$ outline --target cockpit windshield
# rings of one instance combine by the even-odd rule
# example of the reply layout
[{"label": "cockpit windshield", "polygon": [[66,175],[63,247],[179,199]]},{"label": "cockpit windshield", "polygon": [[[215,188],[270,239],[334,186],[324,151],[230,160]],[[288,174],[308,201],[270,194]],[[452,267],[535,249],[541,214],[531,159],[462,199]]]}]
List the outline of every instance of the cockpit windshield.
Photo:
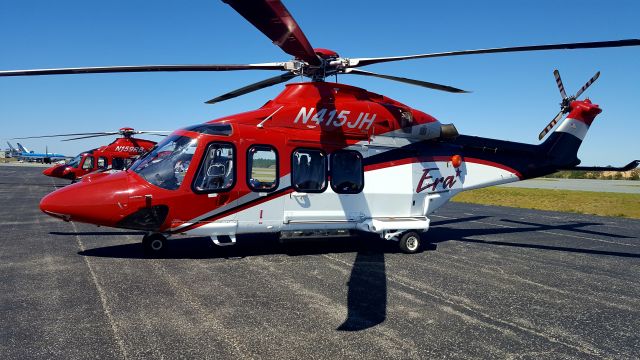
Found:
[{"label": "cockpit windshield", "polygon": [[70,161],[67,164],[67,166],[74,168],[78,168],[80,162],[83,154],[79,154]]},{"label": "cockpit windshield", "polygon": [[137,173],[152,184],[168,190],[175,190],[181,185],[188,169],[197,146],[197,140],[189,137],[173,135],[163,141],[154,148],[150,153],[138,160],[132,165],[131,170]]}]

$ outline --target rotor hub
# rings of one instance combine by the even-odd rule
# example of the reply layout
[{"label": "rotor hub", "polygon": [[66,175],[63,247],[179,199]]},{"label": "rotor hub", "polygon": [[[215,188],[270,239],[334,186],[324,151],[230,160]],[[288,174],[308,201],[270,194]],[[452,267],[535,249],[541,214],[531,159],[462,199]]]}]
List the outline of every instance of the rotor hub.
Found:
[{"label": "rotor hub", "polygon": [[124,127],[119,129],[119,133],[123,136],[127,138],[129,138],[133,135],[135,134],[135,130],[132,128],[128,127]]}]

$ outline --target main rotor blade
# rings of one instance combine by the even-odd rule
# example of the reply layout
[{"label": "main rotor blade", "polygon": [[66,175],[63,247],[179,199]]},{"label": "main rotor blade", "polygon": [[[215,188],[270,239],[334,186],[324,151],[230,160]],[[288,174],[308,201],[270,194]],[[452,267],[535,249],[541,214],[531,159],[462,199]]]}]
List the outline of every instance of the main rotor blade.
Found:
[{"label": "main rotor blade", "polygon": [[42,75],[79,74],[106,73],[152,72],[168,72],[191,71],[223,71],[246,70],[285,70],[285,63],[274,63],[229,65],[217,64],[187,65],[153,65],[131,66],[116,66],[94,67],[61,68],[43,69],[15,70],[0,71],[0,76],[19,76]]},{"label": "main rotor blade", "polygon": [[563,83],[561,79],[559,71],[556,69],[554,69],[554,76],[556,80],[562,99],[568,98],[567,97]]},{"label": "main rotor blade", "polygon": [[174,131],[155,131],[143,130],[141,131],[135,131],[135,134],[154,134],[158,135],[167,136],[164,134],[169,134],[173,132]]},{"label": "main rotor blade", "polygon": [[321,62],[305,35],[284,5],[278,0],[256,0],[252,1],[240,0],[222,0],[226,3],[247,20],[270,39],[285,52],[312,65],[319,66]]},{"label": "main rotor blade", "polygon": [[94,132],[92,133],[81,133],[59,134],[54,135],[34,136],[13,138],[11,140],[24,139],[44,138],[59,137],[75,136],[94,135],[106,135],[119,134],[116,132]]},{"label": "main rotor blade", "polygon": [[436,90],[444,91],[454,93],[468,93],[468,91],[445,85],[418,80],[375,73],[351,68],[347,68],[344,72],[347,74],[353,74],[376,77],[410,84],[428,88]]},{"label": "main rotor blade", "polygon": [[640,45],[640,39],[629,39],[625,40],[618,40],[593,42],[571,43],[525,46],[494,48],[433,53],[403,56],[368,58],[359,58],[349,59],[349,67],[359,67],[379,63],[413,59],[452,56],[464,55],[496,53],[534,51],[572,49],[605,48],[612,47],[636,46]]},{"label": "main rotor blade", "polygon": [[233,98],[258,90],[281,83],[285,82],[297,76],[292,73],[288,73],[278,76],[274,77],[255,83],[246,86],[227,93],[207,101],[204,103],[212,104]]},{"label": "main rotor blade", "polygon": [[592,84],[598,79],[600,75],[600,71],[598,71],[586,84],[581,87],[577,93],[576,92],[575,98],[577,98]]},{"label": "main rotor blade", "polygon": [[85,136],[72,138],[68,139],[60,140],[63,141],[69,141],[83,139],[96,137],[109,136],[117,135],[120,133],[111,133],[113,134],[103,133],[105,134],[95,135]]},{"label": "main rotor blade", "polygon": [[539,135],[539,140],[542,140],[546,135],[557,123],[562,117],[564,114],[563,108],[543,130]]}]

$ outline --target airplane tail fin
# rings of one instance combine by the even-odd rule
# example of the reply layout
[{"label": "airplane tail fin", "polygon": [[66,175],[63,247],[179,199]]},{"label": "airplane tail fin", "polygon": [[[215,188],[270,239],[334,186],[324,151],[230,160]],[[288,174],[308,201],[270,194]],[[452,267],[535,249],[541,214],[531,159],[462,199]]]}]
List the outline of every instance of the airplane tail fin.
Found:
[{"label": "airplane tail fin", "polygon": [[11,152],[15,152],[16,150],[11,144],[11,143],[7,141],[7,145],[8,145]]},{"label": "airplane tail fin", "polygon": [[29,153],[29,150],[21,144],[19,143],[17,143],[17,145],[20,151],[27,153]]},{"label": "airplane tail fin", "polygon": [[575,167],[581,163],[577,156],[578,150],[590,126],[595,118],[603,110],[598,106],[588,99],[584,100],[575,100],[570,103],[570,107],[571,111],[560,125],[540,146],[548,156],[552,164],[558,169]]}]

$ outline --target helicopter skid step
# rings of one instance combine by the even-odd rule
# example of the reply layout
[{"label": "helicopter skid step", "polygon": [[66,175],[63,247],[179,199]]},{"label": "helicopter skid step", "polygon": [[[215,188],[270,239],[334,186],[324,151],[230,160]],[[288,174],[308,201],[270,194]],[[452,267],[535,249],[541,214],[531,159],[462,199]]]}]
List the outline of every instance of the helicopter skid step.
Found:
[{"label": "helicopter skid step", "polygon": [[354,231],[347,229],[336,229],[334,230],[306,230],[284,231],[280,232],[280,240],[311,239],[337,238],[348,237],[352,237],[357,235]]},{"label": "helicopter skid step", "polygon": [[358,230],[375,233],[379,234],[387,240],[399,240],[398,236],[407,231],[408,230],[427,231],[429,227],[430,221],[426,216],[418,216],[414,217],[384,217],[368,219],[356,225]]},{"label": "helicopter skid step", "polygon": [[213,243],[217,246],[231,246],[236,244],[236,236],[234,235],[211,235],[210,237]]}]

